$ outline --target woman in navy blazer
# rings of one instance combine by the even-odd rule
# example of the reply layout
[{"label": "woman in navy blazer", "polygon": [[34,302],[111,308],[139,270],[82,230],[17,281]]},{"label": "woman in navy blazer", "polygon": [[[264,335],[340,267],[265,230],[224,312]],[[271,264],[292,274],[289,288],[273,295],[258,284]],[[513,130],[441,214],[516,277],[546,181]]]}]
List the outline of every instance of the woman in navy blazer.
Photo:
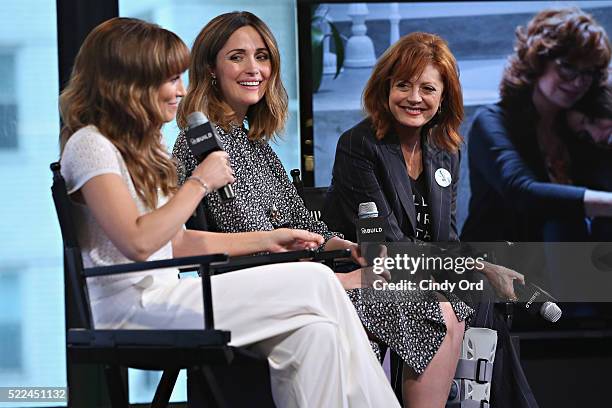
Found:
[{"label": "woman in navy blazer", "polygon": [[[410,177],[397,133],[391,129],[382,139],[377,139],[371,118],[366,118],[354,127],[342,134],[338,142],[333,170],[332,183],[328,192],[323,215],[323,219],[331,229],[342,232],[347,239],[356,241],[356,224],[359,204],[363,202],[374,202],[385,221],[385,233],[387,241],[414,241],[417,236],[417,219]],[[429,141],[424,130],[416,143],[421,146],[422,166],[422,175],[425,179],[430,210],[431,230],[431,241],[458,241],[458,236],[455,215],[459,171],[460,151],[450,152]],[[445,186],[436,181],[436,172],[441,175],[440,169],[446,170],[449,185]]]},{"label": "woman in navy blazer", "polygon": [[[458,240],[456,221],[456,202],[459,177],[460,147],[462,139],[458,132],[463,116],[462,95],[456,62],[445,41],[435,35],[423,33],[413,33],[402,38],[383,55],[375,67],[364,91],[363,100],[367,118],[343,134],[338,141],[331,184],[323,212],[323,219],[331,229],[342,232],[349,239],[355,240],[359,203],[374,202],[385,221],[384,229],[387,241],[418,241],[445,242]],[[498,329],[498,347],[494,369],[492,402],[494,407],[536,407],[537,405],[509,339],[507,328],[499,315],[490,312],[492,304],[489,299],[477,305],[477,313],[470,324]],[[491,265],[484,272],[488,279],[496,284],[497,293],[513,296],[512,279],[522,279],[522,275],[510,270]]]},{"label": "woman in navy blazer", "polygon": [[[451,171],[456,172],[457,152],[461,139],[457,131],[463,114],[456,62],[445,42],[435,35],[424,33],[413,33],[402,38],[387,50],[377,63],[364,91],[364,106],[370,117],[341,136],[336,154],[331,191],[324,212],[326,221],[331,228],[354,237],[354,223],[359,203],[373,200],[386,218],[388,225],[385,229],[391,240],[402,240],[411,237],[427,241],[449,233],[452,228],[456,239],[456,228],[451,227],[452,192],[455,188]],[[448,292],[431,297],[432,301],[450,299],[451,303],[423,306],[420,319],[435,320],[437,315],[444,314],[444,320],[436,328],[444,337],[438,349],[433,351],[430,346],[417,351],[424,360],[431,360],[423,372],[419,374],[405,365],[402,376],[404,389],[414,383],[429,384],[417,391],[404,394],[406,406],[444,406],[459,355],[459,349],[451,344],[458,339],[443,327],[466,316],[465,305]],[[419,332],[422,328],[420,322],[406,328],[410,332]],[[385,319],[384,314],[375,312],[368,315],[371,320]],[[434,177],[438,186],[429,191]],[[448,150],[448,154],[438,148],[433,148],[434,144]],[[440,122],[439,127],[433,128],[430,124]],[[463,337],[462,321],[459,336]]]}]

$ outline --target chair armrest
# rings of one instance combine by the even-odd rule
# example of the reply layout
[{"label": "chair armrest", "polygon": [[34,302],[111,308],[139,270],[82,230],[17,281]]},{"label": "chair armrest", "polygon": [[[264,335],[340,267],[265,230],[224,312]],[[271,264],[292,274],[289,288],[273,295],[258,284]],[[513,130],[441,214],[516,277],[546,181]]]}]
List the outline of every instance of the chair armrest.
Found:
[{"label": "chair armrest", "polygon": [[252,267],[271,264],[302,261],[307,260],[317,262],[322,262],[326,263],[331,262],[338,258],[346,258],[350,257],[350,250],[340,250],[317,252],[313,250],[303,250],[299,251],[292,251],[280,253],[274,253],[251,256],[247,256],[231,257],[227,263],[211,265],[211,274],[219,274]]},{"label": "chair armrest", "polygon": [[342,250],[337,250],[318,252],[315,256],[313,260],[318,261],[322,261],[326,265],[332,269],[336,273],[345,273],[353,271],[361,267],[351,259],[351,251],[348,249],[340,249]]},{"label": "chair armrest", "polygon": [[113,347],[120,346],[140,346],[144,345],[151,346],[184,347],[197,347],[213,345],[225,345],[231,341],[231,334],[229,331],[215,330],[203,331],[205,330],[153,330],[149,329],[133,330],[116,329],[108,330],[69,329],[66,334],[67,344],[73,346],[81,345],[84,346]]},{"label": "chair armrest", "polygon": [[222,264],[228,262],[228,255],[224,254],[214,254],[210,255],[205,255],[184,257],[161,260],[142,262],[138,262],[99,267],[85,268],[83,272],[84,277],[104,276],[142,271],[156,269],[186,267],[193,267],[197,268],[203,265],[209,265],[212,267],[218,264]]},{"label": "chair armrest", "polygon": [[239,256],[229,258],[228,263],[211,265],[211,274],[219,274],[247,268],[271,264],[291,262],[295,262],[305,260],[311,260],[316,252],[309,250],[301,250],[299,251],[292,251],[277,253],[272,253],[257,255]]},{"label": "chair armrest", "polygon": [[339,249],[341,250],[336,250],[316,252],[313,257],[313,261],[322,261],[335,260],[339,258],[351,258],[351,251],[348,249]]}]

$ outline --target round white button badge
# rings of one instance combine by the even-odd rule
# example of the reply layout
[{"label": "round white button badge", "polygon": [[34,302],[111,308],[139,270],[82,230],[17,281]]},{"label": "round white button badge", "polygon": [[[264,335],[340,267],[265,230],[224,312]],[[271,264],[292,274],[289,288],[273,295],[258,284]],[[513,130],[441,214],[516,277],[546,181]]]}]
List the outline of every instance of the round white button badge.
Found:
[{"label": "round white button badge", "polygon": [[452,180],[452,177],[449,171],[443,168],[438,168],[435,172],[434,176],[435,176],[436,183],[442,187],[447,187],[451,184]]}]

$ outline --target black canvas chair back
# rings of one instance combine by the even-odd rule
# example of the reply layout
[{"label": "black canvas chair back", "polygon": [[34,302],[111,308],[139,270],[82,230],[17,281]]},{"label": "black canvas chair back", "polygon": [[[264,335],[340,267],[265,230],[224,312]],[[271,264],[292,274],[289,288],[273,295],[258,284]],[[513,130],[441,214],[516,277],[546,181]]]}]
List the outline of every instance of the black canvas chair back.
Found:
[{"label": "black canvas chair back", "polygon": [[74,223],[72,203],[68,196],[65,181],[61,175],[59,163],[52,163],[51,168],[53,175],[52,194],[60,226],[63,241],[64,273],[66,304],[66,329],[77,328],[92,329],[92,318],[89,307],[89,299],[86,291],[85,279],[82,274],[83,265],[80,248],[78,242],[76,228]]},{"label": "black canvas chair back", "polygon": [[322,212],[324,206],[325,198],[328,188],[326,187],[304,187],[301,178],[301,173],[299,169],[292,169],[290,173],[292,177],[292,181],[298,192],[298,193],[303,200],[307,209],[310,211],[311,215],[315,221],[321,220]]}]

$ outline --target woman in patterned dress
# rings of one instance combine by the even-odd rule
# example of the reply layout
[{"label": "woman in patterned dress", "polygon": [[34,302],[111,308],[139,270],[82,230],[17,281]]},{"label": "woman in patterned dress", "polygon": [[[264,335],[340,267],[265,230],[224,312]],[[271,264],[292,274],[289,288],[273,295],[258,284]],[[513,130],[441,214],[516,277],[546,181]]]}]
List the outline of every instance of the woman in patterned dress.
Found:
[{"label": "woman in patterned dress", "polygon": [[[206,25],[195,40],[189,72],[189,87],[179,109],[178,126],[185,129],[187,114],[201,110],[215,125],[236,176],[234,187],[236,199],[223,203],[217,193],[212,193],[204,200],[209,220],[217,230],[227,232],[270,230],[283,226],[305,229],[323,235],[325,241],[322,247],[327,250],[343,248],[352,248],[356,260],[362,262],[355,243],[343,239],[341,235],[330,231],[324,223],[313,220],[268,142],[273,136],[283,129],[287,113],[287,95],[280,79],[280,58],[276,42],[268,27],[257,17],[247,12],[235,12],[218,16]],[[465,322],[472,312],[466,304],[450,296],[450,302],[438,302],[442,295],[431,292],[404,293],[398,296],[383,292],[374,301],[364,299],[361,281],[362,270],[358,270],[339,276],[349,294],[366,328],[376,340],[394,349],[402,358],[405,364],[404,401],[411,407],[443,407],[446,400],[458,358]],[[172,153],[179,162],[179,180],[186,178],[198,163],[186,143],[185,134],[181,131]]]}]

